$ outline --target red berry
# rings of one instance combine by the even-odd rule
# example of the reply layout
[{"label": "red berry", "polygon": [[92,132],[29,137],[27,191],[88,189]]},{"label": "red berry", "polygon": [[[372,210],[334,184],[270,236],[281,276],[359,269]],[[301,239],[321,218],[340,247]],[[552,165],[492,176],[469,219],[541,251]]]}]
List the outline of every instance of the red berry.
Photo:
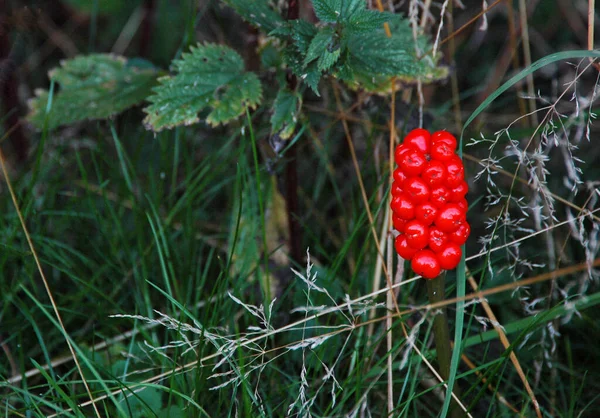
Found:
[{"label": "red berry", "polygon": [[404,139],[403,144],[414,149],[418,150],[424,154],[428,154],[430,149],[430,135],[428,131],[422,128],[418,128],[413,130],[406,135]]},{"label": "red berry", "polygon": [[439,186],[432,189],[430,193],[430,202],[436,207],[440,208],[447,204],[449,200],[450,196],[450,192],[447,188],[442,186]]},{"label": "red berry", "polygon": [[407,176],[418,176],[423,170],[427,164],[427,160],[424,154],[419,151],[414,149],[410,149],[410,151],[404,154],[398,164]]},{"label": "red berry", "polygon": [[445,179],[447,176],[447,170],[445,166],[442,162],[434,160],[430,160],[421,175],[421,176],[430,187],[439,186],[443,184]]},{"label": "red berry", "polygon": [[400,169],[399,168],[395,170],[394,170],[393,174],[394,182],[396,182],[402,189],[404,181],[408,178],[407,177],[406,174]]},{"label": "red berry", "polygon": [[412,201],[416,204],[425,203],[429,198],[430,194],[430,190],[425,181],[418,177],[409,177],[404,183],[403,188],[405,192]]},{"label": "red berry", "polygon": [[418,250],[412,248],[408,245],[406,237],[404,234],[396,236],[394,244],[396,251],[400,256],[406,260],[411,260],[415,254]]},{"label": "red berry", "polygon": [[463,210],[463,212],[467,213],[468,209],[468,204],[467,200],[463,198],[458,202],[456,202],[459,207]]},{"label": "red berry", "polygon": [[394,155],[396,165],[400,166],[401,161],[403,160],[405,155],[412,150],[411,148],[406,146],[402,144],[401,144],[396,147]]},{"label": "red berry", "polygon": [[424,204],[418,205],[415,209],[415,217],[426,225],[431,225],[437,217],[438,210],[433,204],[429,202],[422,203]]},{"label": "red berry", "polygon": [[406,224],[408,221],[403,219],[399,217],[395,214],[392,215],[392,220],[394,228],[401,233],[404,232]]},{"label": "red berry", "polygon": [[449,160],[446,164],[447,176],[445,180],[446,185],[451,188],[457,187],[464,179],[464,167],[462,162],[457,155]]},{"label": "red berry", "polygon": [[453,242],[458,245],[463,245],[467,240],[470,234],[471,230],[470,225],[466,222],[462,222],[456,230],[448,235],[449,239]]},{"label": "red berry", "polygon": [[454,232],[460,225],[465,219],[465,214],[458,205],[453,203],[449,203],[442,208],[438,213],[438,215],[434,223],[441,230],[445,232]]},{"label": "red berry", "polygon": [[414,218],[415,211],[415,207],[413,202],[404,192],[399,195],[392,198],[391,207],[392,211],[401,219],[410,220]]},{"label": "red berry", "polygon": [[463,199],[464,199],[468,191],[468,184],[463,180],[459,185],[451,189],[450,190],[449,202],[459,202]]},{"label": "red berry", "polygon": [[441,251],[448,242],[449,240],[448,234],[447,234],[435,226],[431,226],[429,230],[429,234],[428,243],[429,248],[435,252]]},{"label": "red berry", "polygon": [[453,243],[449,243],[437,254],[439,262],[441,268],[448,270],[456,268],[460,261],[462,256],[462,251],[459,245]]},{"label": "red berry", "polygon": [[417,220],[412,220],[407,223],[405,227],[404,232],[408,245],[413,248],[418,250],[423,248],[427,246],[429,235],[428,227],[422,222]]},{"label": "red berry", "polygon": [[453,135],[446,131],[436,131],[438,132],[434,132],[431,136],[431,143],[442,142],[449,146],[453,152],[456,150],[457,142],[456,138]]},{"label": "red berry", "polygon": [[451,159],[455,154],[453,149],[444,141],[437,141],[432,144],[430,153],[432,159],[440,161],[445,162]]},{"label": "red berry", "polygon": [[392,196],[397,196],[401,194],[402,193],[402,189],[398,183],[399,182],[394,181],[392,184],[392,187],[391,192]]},{"label": "red berry", "polygon": [[427,279],[432,279],[436,277],[440,274],[441,269],[440,264],[436,256],[432,251],[426,249],[418,251],[412,258],[411,265],[414,272],[422,276]]}]

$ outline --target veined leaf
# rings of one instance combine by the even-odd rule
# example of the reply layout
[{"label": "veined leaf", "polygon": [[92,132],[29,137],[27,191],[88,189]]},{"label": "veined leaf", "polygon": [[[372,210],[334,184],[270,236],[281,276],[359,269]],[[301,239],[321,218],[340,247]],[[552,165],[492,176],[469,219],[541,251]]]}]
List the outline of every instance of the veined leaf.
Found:
[{"label": "veined leaf", "polygon": [[328,48],[333,42],[333,37],[334,33],[333,28],[327,27],[320,30],[312,39],[309,46],[308,51],[304,60],[304,66],[306,66],[311,62],[321,57],[325,53],[327,52]]},{"label": "veined leaf", "polygon": [[278,12],[271,8],[267,0],[224,0],[225,3],[231,7],[245,20],[251,24],[260,28],[268,33],[275,30],[284,25],[285,22]]},{"label": "veined leaf", "polygon": [[349,33],[356,32],[366,32],[381,29],[384,23],[391,21],[394,17],[393,13],[374,11],[376,10],[359,10],[352,15],[348,19],[347,29]]},{"label": "veined leaf", "polygon": [[182,55],[182,59],[173,62],[178,74],[159,78],[160,85],[153,89],[154,94],[147,99],[152,103],[143,110],[147,113],[144,123],[150,129],[156,131],[181,125],[190,125],[200,121],[198,113],[207,108],[212,108],[206,119],[209,124],[214,125],[226,123],[244,113],[246,108],[254,108],[261,102],[262,90],[258,77],[252,73],[245,72],[242,58],[233,50],[222,45],[206,44],[192,47],[190,52]]},{"label": "veined leaf", "polygon": [[343,67],[336,75],[351,85],[356,84],[371,91],[386,92],[390,90],[393,76],[399,81],[408,82],[414,82],[419,79],[425,82],[429,82],[447,77],[448,71],[446,67],[437,66],[437,61],[428,56],[418,59],[416,49],[423,54],[430,48],[426,37],[419,34],[416,47],[408,21],[397,17],[390,22],[392,37],[387,37],[383,28],[367,32],[356,32],[348,35],[348,54]]},{"label": "veined leaf", "polygon": [[[373,75],[409,75],[416,76],[423,73],[428,64],[425,60],[419,61],[416,56],[415,45],[412,35],[412,31],[407,20],[394,19],[395,23],[391,28],[392,36],[388,38],[382,26],[378,29],[365,33],[351,33],[348,38],[349,64],[355,72]],[[426,46],[426,40],[421,36],[418,40],[420,50],[424,50]]]},{"label": "veined leaf", "polygon": [[156,85],[156,80],[159,73],[154,67],[141,60],[127,60],[123,57],[106,54],[92,54],[61,62],[61,66],[50,71],[49,78],[57,83],[61,89],[51,97],[51,106],[47,114],[49,95],[46,90],[36,90],[36,97],[29,101],[30,111],[28,118],[35,126],[41,129],[47,121],[48,128],[52,129],[59,126],[81,121],[108,118],[122,111],[143,101],[151,92],[151,88]]},{"label": "veined leaf", "polygon": [[297,121],[297,117],[301,106],[301,99],[300,95],[287,89],[280,89],[273,105],[273,114],[271,118],[271,130],[272,134],[276,134],[283,139],[289,139],[294,132]]},{"label": "veined leaf", "polygon": [[323,22],[333,23],[340,21],[346,21],[358,11],[366,8],[366,0],[313,0],[313,6],[316,16]]},{"label": "veined leaf", "polygon": [[294,20],[291,26],[291,36],[295,43],[301,53],[306,54],[308,51],[311,41],[318,31],[316,27],[310,23],[302,19]]}]

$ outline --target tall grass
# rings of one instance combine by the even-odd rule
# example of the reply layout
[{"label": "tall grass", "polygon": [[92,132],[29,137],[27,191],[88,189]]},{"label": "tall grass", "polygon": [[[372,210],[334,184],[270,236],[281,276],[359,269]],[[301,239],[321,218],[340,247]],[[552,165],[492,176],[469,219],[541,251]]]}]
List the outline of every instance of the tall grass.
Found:
[{"label": "tall grass", "polygon": [[[598,180],[595,121],[598,77],[588,60],[600,57],[596,51],[568,50],[544,55],[502,83],[480,103],[473,95],[484,86],[471,86],[464,72],[492,73],[489,63],[466,69],[457,57],[456,74],[462,84],[459,98],[437,88],[420,112],[425,124],[433,114],[432,130],[462,124],[461,145],[469,177],[469,220],[473,228],[462,265],[446,276],[446,301],[429,305],[425,283],[397,258],[389,259],[399,312],[388,308],[382,262],[387,240],[388,123],[388,103],[343,89],[331,80],[322,83],[322,100],[307,94],[305,112],[295,144],[298,156],[300,213],[306,256],[303,266],[290,262],[283,175],[288,154],[274,155],[268,144],[268,110],[260,109],[228,128],[187,127],[152,135],[141,127],[139,111],[133,110],[108,122],[88,123],[72,129],[36,132],[37,148],[29,166],[6,172],[15,190],[16,206],[3,183],[0,195],[0,347],[0,405],[5,416],[49,417],[344,416],[353,417],[386,416],[391,401],[392,417],[445,417],[451,406],[448,387],[460,387],[460,403],[470,416],[535,416],[535,399],[543,416],[592,417],[600,414],[599,389],[600,365],[595,354],[600,332],[597,322],[599,249]],[[432,341],[432,319],[443,306],[449,311],[453,350],[450,379],[443,383],[436,376],[436,357]],[[187,17],[185,43],[196,20],[215,18],[221,9],[208,6]],[[101,22],[93,15],[85,45],[103,45]],[[402,134],[416,114],[399,104],[398,128]],[[538,84],[535,96],[517,96],[515,90],[530,78]],[[519,110],[519,100],[536,101],[537,122]],[[18,214],[22,215],[42,269],[37,267]],[[363,197],[347,141],[349,136],[364,186]],[[448,111],[458,99],[463,110],[459,122]],[[63,324],[57,319],[49,295],[54,299]],[[530,27],[544,27],[532,15]],[[226,33],[212,28],[202,36]],[[388,331],[394,334],[390,348],[386,340]],[[543,77],[554,68],[550,82]]]}]

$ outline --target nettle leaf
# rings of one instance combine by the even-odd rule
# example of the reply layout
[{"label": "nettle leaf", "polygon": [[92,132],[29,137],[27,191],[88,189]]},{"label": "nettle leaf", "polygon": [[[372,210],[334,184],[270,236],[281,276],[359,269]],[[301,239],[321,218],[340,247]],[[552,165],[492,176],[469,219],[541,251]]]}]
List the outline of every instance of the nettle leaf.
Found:
[{"label": "nettle leaf", "polygon": [[244,113],[247,108],[255,108],[262,100],[262,88],[258,77],[253,73],[245,72],[243,61],[239,54],[226,46],[211,44],[199,44],[183,55],[182,59],[174,61],[176,75],[159,78],[160,85],[153,89],[154,94],[148,98],[151,104],[143,110],[147,113],[144,122],[148,129],[156,131],[181,125],[190,125],[200,121],[198,113],[207,108],[213,109],[205,119],[211,126],[228,122]]},{"label": "nettle leaf", "polygon": [[305,70],[301,76],[301,78],[313,91],[317,96],[320,96],[318,89],[318,84],[320,80],[321,76],[321,71],[318,70],[316,63],[311,63]]},{"label": "nettle leaf", "polygon": [[298,51],[304,55],[306,55],[308,51],[310,45],[313,38],[318,32],[317,28],[311,23],[301,19],[293,21],[290,28],[291,30],[291,36]]},{"label": "nettle leaf", "polygon": [[366,8],[366,0],[313,0],[313,6],[316,16],[323,22],[333,23],[340,21],[345,21],[358,11]]},{"label": "nettle leaf", "polygon": [[156,85],[159,71],[147,62],[139,59],[127,61],[124,57],[107,54],[94,54],[63,61],[61,66],[50,71],[49,78],[59,85],[59,91],[52,95],[49,112],[46,113],[50,98],[47,90],[36,90],[36,97],[29,101],[30,112],[26,118],[38,128],[43,128],[46,122],[49,129],[85,120],[105,119],[121,112],[145,100],[151,92],[152,87]]},{"label": "nettle leaf", "polygon": [[381,29],[386,22],[389,22],[394,19],[394,14],[387,12],[381,12],[373,10],[359,10],[352,14],[347,20],[347,31],[350,33],[357,32],[355,33],[368,32],[374,30]]},{"label": "nettle leaf", "polygon": [[[365,81],[372,80],[373,86],[389,80],[391,76],[400,77],[407,81],[414,81],[418,79],[429,81],[445,77],[447,70],[436,67],[437,62],[427,56],[419,60],[417,53],[411,29],[407,20],[398,17],[393,20],[390,25],[392,36],[388,38],[383,28],[366,32],[350,34],[347,39],[348,53],[345,63],[352,74],[352,78],[358,81]],[[423,54],[429,49],[429,44],[425,36],[419,35],[417,39],[418,50]]]},{"label": "nettle leaf", "polygon": [[327,52],[329,46],[332,44],[333,40],[334,31],[332,27],[323,28],[313,37],[308,49],[304,62],[305,67],[311,62],[319,58]]},{"label": "nettle leaf", "polygon": [[300,95],[287,89],[281,89],[278,93],[273,105],[273,114],[271,118],[271,130],[272,134],[277,134],[282,139],[289,139],[294,132],[296,126],[298,114],[302,103]]},{"label": "nettle leaf", "polygon": [[269,4],[268,0],[224,0],[224,2],[232,8],[245,20],[251,24],[262,29],[268,33],[277,30],[285,25],[285,20],[281,17],[280,13],[276,12]]}]

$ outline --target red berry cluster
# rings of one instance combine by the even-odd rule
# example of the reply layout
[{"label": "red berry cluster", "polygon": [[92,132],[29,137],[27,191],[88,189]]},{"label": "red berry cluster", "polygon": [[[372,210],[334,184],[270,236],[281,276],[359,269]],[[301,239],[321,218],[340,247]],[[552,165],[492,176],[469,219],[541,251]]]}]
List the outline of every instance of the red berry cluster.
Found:
[{"label": "red berry cluster", "polygon": [[395,161],[398,166],[393,175],[391,208],[393,212],[393,225],[400,233],[395,240],[396,251],[403,259],[410,260],[413,271],[427,279],[432,279],[439,275],[442,269],[455,269],[462,256],[461,247],[466,241],[470,233],[470,227],[465,218],[468,206],[465,196],[468,190],[468,186],[464,178],[464,167],[461,159],[455,153],[457,142],[454,136],[444,130],[430,134],[426,129],[416,129],[407,134],[402,144],[395,148]]}]

